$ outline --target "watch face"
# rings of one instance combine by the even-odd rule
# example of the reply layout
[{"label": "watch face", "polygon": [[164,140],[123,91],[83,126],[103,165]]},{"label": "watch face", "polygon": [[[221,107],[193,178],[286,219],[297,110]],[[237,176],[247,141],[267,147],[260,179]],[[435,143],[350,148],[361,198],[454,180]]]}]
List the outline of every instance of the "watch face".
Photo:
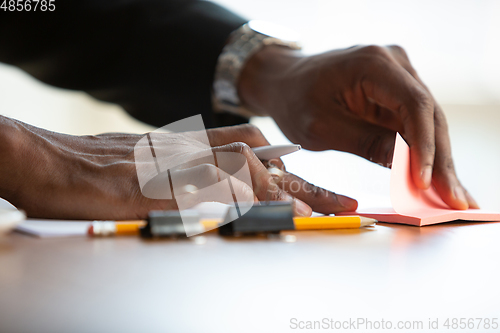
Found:
[{"label": "watch face", "polygon": [[252,20],[248,22],[248,26],[253,30],[257,32],[268,36],[286,41],[295,42],[299,40],[298,35],[296,32],[280,25],[269,22],[257,20]]}]

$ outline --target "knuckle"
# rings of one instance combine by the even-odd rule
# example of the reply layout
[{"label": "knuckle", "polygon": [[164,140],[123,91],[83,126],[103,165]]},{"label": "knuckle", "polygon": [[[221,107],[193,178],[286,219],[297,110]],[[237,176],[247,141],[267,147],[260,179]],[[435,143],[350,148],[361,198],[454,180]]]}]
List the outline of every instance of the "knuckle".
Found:
[{"label": "knuckle", "polygon": [[236,193],[238,193],[237,197],[238,202],[241,203],[253,204],[253,201],[255,194],[252,187],[247,184],[243,183],[239,186],[236,186],[235,189]]},{"label": "knuckle", "polygon": [[410,102],[414,104],[414,105],[418,105],[418,110],[421,112],[428,112],[432,114],[434,114],[434,102],[432,97],[425,90],[420,88],[415,88],[417,89],[413,89],[410,95]]},{"label": "knuckle", "polygon": [[452,157],[449,155],[444,157],[439,161],[435,165],[436,172],[441,175],[451,174],[455,175],[455,170],[454,163]]},{"label": "knuckle", "polygon": [[242,130],[244,134],[253,137],[258,136],[263,137],[263,135],[260,129],[256,126],[252,124],[243,124],[245,125],[241,125]]},{"label": "knuckle", "polygon": [[438,126],[440,131],[445,131],[445,133],[448,133],[448,126],[445,114],[444,113],[441,109],[441,108],[436,106],[436,111],[434,114],[434,120],[437,128]]},{"label": "knuckle", "polygon": [[302,123],[306,130],[299,133],[295,133],[296,137],[291,141],[295,142],[299,142],[304,148],[313,150],[317,151],[330,149],[325,141],[324,136],[323,138],[324,133],[329,133],[331,130],[331,125],[320,118],[312,119]]},{"label": "knuckle", "polygon": [[398,54],[407,58],[407,54],[403,47],[402,47],[399,45],[390,45],[389,48],[394,52]]},{"label": "knuckle", "polygon": [[386,57],[389,55],[388,54],[387,50],[383,47],[376,45],[369,45],[361,48],[359,49],[363,52],[374,56],[379,56]]},{"label": "knuckle", "polygon": [[353,65],[358,66],[356,67],[362,66],[364,71],[372,71],[377,69],[381,70],[383,68],[390,70],[393,63],[394,59],[390,52],[387,48],[376,45],[370,45],[358,48],[358,58],[361,58],[361,63],[358,62]]},{"label": "knuckle", "polygon": [[234,147],[235,147],[235,151],[246,156],[251,152],[251,148],[246,143],[242,142],[237,142],[233,143]]},{"label": "knuckle", "polygon": [[369,160],[373,162],[380,163],[389,163],[389,158],[391,151],[391,147],[388,143],[387,137],[383,133],[377,132],[371,132],[360,141],[358,148],[362,156]]},{"label": "knuckle", "polygon": [[308,182],[306,182],[303,184],[304,190],[304,192],[308,194],[312,200],[316,199],[320,199],[324,197],[326,192],[325,190],[312,184]]},{"label": "knuckle", "polygon": [[218,177],[218,169],[217,167],[213,165],[208,163],[205,163],[200,165],[201,172],[201,176],[205,178],[206,179],[212,179],[216,177]]},{"label": "knuckle", "polygon": [[[429,142],[429,140],[427,140],[428,142],[422,146],[425,152],[426,153],[433,156],[434,155],[436,150],[435,145],[434,143]],[[430,164],[431,166],[433,165],[431,164]]]},{"label": "knuckle", "polygon": [[455,172],[453,171],[455,170],[453,160],[451,156],[448,156],[445,160],[444,166],[446,170]]},{"label": "knuckle", "polygon": [[299,188],[302,188],[303,192],[307,194],[309,197],[314,198],[318,197],[320,195],[319,190],[320,192],[320,188],[304,180],[302,180]]},{"label": "knuckle", "polygon": [[234,142],[221,147],[224,152],[232,152],[242,154],[244,154],[252,150],[250,148],[246,143],[242,142]]},{"label": "knuckle", "polygon": [[273,186],[269,186],[268,189],[266,197],[267,197],[266,200],[273,201],[284,201],[288,198],[287,197],[283,191],[277,186],[271,185]]}]

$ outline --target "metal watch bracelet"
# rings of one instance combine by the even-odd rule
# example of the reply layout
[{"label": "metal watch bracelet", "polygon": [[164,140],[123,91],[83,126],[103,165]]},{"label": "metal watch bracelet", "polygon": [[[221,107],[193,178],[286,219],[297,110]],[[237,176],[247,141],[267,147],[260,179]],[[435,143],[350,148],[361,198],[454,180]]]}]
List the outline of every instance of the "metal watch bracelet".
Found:
[{"label": "metal watch bracelet", "polygon": [[231,112],[248,118],[252,116],[252,112],[241,105],[237,90],[237,83],[242,70],[249,58],[263,47],[267,45],[279,45],[288,47],[295,50],[302,49],[297,42],[283,40],[255,31],[247,23],[236,30],[232,32],[226,45],[223,49],[218,59],[215,72],[213,88],[213,107],[216,112]]}]

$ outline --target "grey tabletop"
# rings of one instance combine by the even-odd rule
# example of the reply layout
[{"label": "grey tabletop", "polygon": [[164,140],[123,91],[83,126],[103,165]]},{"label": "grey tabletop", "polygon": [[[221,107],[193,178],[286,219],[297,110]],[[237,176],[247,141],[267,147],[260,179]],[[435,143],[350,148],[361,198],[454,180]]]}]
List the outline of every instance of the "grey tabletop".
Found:
[{"label": "grey tabletop", "polygon": [[499,223],[451,223],[421,228],[397,225],[381,224],[371,229],[353,230],[289,232],[285,235],[296,235],[296,242],[288,242],[283,238],[262,238],[223,239],[212,233],[197,241],[189,240],[146,241],[133,237],[99,239],[77,238],[55,239],[36,239],[20,234],[11,234],[0,240],[0,332],[290,332],[310,321],[386,320],[394,326],[399,322],[420,321],[425,329],[430,319],[439,319],[441,325],[448,318],[500,318],[500,264]]}]

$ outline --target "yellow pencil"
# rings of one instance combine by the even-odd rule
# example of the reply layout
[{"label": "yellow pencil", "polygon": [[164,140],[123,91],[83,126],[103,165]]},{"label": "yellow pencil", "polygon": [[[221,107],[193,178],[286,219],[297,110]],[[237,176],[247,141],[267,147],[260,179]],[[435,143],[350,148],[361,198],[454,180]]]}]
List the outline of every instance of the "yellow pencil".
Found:
[{"label": "yellow pencil", "polygon": [[377,221],[377,220],[360,216],[318,216],[314,217],[294,217],[295,230],[314,230],[335,229],[360,228],[374,225]]},{"label": "yellow pencil", "polygon": [[132,221],[95,221],[89,226],[88,233],[89,236],[101,236],[124,235],[137,235],[139,232],[139,228],[145,226],[147,222],[143,220],[134,220]]},{"label": "yellow pencil", "polygon": [[[316,230],[339,229],[347,229],[368,227],[376,224],[377,220],[360,216],[318,216],[314,217],[293,217],[295,228],[294,230]],[[205,220],[202,219],[201,222],[206,230],[210,230],[218,227],[218,224],[222,221],[217,219]]]},{"label": "yellow pencil", "polygon": [[[375,219],[358,216],[318,216],[316,217],[293,217],[295,230],[317,230],[340,229],[344,229],[361,228],[374,225],[377,221]],[[88,233],[91,236],[131,235],[137,235],[140,228],[146,225],[146,221],[139,220],[139,221],[94,221],[89,228]],[[219,219],[202,219],[200,222],[206,231],[215,230],[223,220]]]}]

